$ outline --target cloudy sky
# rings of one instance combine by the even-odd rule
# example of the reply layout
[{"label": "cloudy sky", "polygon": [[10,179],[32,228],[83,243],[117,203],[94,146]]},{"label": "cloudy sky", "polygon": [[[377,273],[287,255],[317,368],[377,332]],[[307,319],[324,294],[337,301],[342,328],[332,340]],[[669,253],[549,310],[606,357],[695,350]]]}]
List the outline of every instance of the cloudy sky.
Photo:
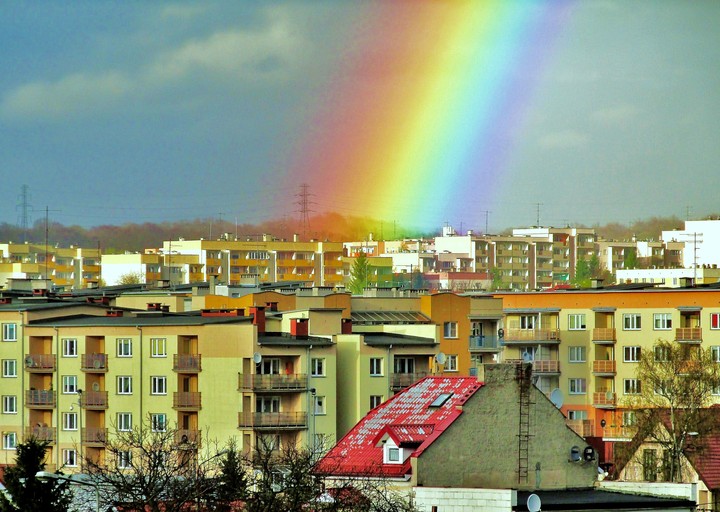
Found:
[{"label": "cloudy sky", "polygon": [[[389,82],[375,70],[363,76],[363,66],[347,67],[347,59],[367,58],[359,41],[372,27],[357,28],[384,2],[301,0],[254,2],[113,2],[100,0],[9,2],[0,4],[0,186],[0,222],[18,223],[21,185],[28,185],[34,221],[47,206],[55,221],[86,226],[217,217],[245,222],[298,217],[298,177],[287,179],[298,154],[312,151],[316,116],[341,69],[353,69],[349,80],[360,80],[380,96]],[[719,1],[599,1],[569,2],[534,81],[532,94],[523,97],[522,130],[517,130],[490,192],[479,202],[441,211],[424,208],[420,227],[437,230],[444,222],[484,229],[484,211],[489,211],[490,230],[535,224],[538,210],[541,224],[628,222],[657,215],[699,216],[720,212],[716,185],[720,170],[720,11]],[[372,215],[372,200],[352,201],[347,191],[328,192],[308,174],[312,210]],[[411,224],[421,217],[404,210],[388,221]],[[376,35],[389,45],[403,43],[387,36],[393,24],[384,24]],[[418,5],[439,0],[415,0]]]}]

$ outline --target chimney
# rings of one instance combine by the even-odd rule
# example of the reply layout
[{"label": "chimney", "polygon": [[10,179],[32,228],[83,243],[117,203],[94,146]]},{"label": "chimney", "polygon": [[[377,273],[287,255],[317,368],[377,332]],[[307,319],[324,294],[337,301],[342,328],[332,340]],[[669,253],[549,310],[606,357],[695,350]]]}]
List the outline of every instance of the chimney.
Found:
[{"label": "chimney", "polygon": [[253,325],[256,325],[258,334],[265,334],[265,306],[252,306],[249,311],[251,316],[253,317]]},{"label": "chimney", "polygon": [[158,303],[155,302],[151,303],[147,303],[147,311],[161,311],[161,303]]},{"label": "chimney", "polygon": [[348,318],[343,318],[341,324],[341,334],[352,334],[352,319]]},{"label": "chimney", "polygon": [[308,328],[309,324],[307,318],[296,318],[291,320],[290,326],[291,330],[290,334],[298,338],[307,338],[309,330]]},{"label": "chimney", "polygon": [[0,304],[11,304],[12,302],[12,297],[0,297]]},{"label": "chimney", "polygon": [[277,312],[278,310],[278,302],[266,302],[266,306],[268,310],[269,311],[273,312]]},{"label": "chimney", "polygon": [[123,311],[121,310],[114,310],[110,309],[106,311],[106,316],[109,317],[122,317],[123,315]]}]

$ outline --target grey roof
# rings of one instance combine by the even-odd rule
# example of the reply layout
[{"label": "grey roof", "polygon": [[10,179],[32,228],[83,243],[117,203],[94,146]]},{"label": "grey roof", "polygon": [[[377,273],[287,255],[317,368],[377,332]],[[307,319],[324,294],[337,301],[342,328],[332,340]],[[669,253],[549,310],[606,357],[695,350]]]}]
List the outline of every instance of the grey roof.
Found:
[{"label": "grey roof", "polygon": [[561,311],[561,308],[557,307],[553,308],[547,307],[542,308],[504,308],[503,311],[506,314],[521,314],[544,313],[557,313]]},{"label": "grey roof", "polygon": [[287,333],[266,333],[258,335],[258,344],[262,345],[275,346],[331,346],[334,342],[329,338],[317,336],[311,336],[301,337],[293,336]]},{"label": "grey roof", "polygon": [[351,315],[353,324],[361,325],[364,324],[403,324],[430,323],[430,318],[423,314],[417,311],[396,311],[379,310],[375,311],[352,311]]},{"label": "grey roof", "polygon": [[389,346],[391,345],[400,346],[410,345],[408,346],[433,346],[437,345],[434,339],[430,338],[415,336],[411,336],[393,333],[379,333],[377,334],[364,334],[364,341],[367,346]]},{"label": "grey roof", "polygon": [[[674,508],[685,510],[694,510],[695,502],[683,498],[663,497],[615,492],[598,489],[582,489],[578,490],[534,491],[541,501],[543,511],[560,510],[582,511],[587,510],[615,510],[619,509],[640,510],[670,510]],[[513,511],[527,511],[527,500],[531,492],[527,491],[517,491],[517,505],[513,507]]]},{"label": "grey roof", "polygon": [[124,315],[119,317],[109,316],[96,316],[86,315],[62,318],[37,320],[29,324],[33,326],[64,327],[93,326],[129,326],[180,325],[200,325],[234,323],[244,323],[251,322],[251,317],[223,316],[215,316],[209,317],[197,315],[184,315],[161,313],[156,314]]}]

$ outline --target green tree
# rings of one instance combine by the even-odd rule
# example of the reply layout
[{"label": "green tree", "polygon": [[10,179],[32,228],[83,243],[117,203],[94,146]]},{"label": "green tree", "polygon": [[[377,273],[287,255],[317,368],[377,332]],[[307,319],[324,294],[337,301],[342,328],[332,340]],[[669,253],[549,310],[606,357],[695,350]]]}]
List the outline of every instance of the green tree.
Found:
[{"label": "green tree", "polygon": [[638,268],[638,262],[637,253],[635,248],[626,248],[624,254],[624,269],[633,269]]},{"label": "green tree", "polygon": [[72,493],[69,486],[69,482],[57,479],[40,480],[36,478],[37,472],[45,470],[45,456],[49,444],[32,438],[24,443],[17,445],[16,452],[15,465],[8,467],[5,471],[5,484],[9,496],[0,492],[0,512],[64,512],[68,509],[72,500]]},{"label": "green tree", "polygon": [[573,285],[579,288],[586,288],[590,287],[590,280],[592,275],[590,265],[587,260],[583,259],[579,259],[576,264],[575,274],[571,282]]},{"label": "green tree", "polygon": [[118,285],[131,285],[140,284],[144,283],[144,275],[140,272],[130,272],[120,276],[118,279]]},{"label": "green tree", "polygon": [[491,280],[490,287],[490,291],[495,291],[501,289],[503,285],[503,280],[502,271],[496,267],[492,267],[489,272],[489,276]]},{"label": "green tree", "polygon": [[220,473],[216,480],[215,510],[222,512],[232,511],[235,503],[245,500],[247,496],[247,474],[243,456],[238,450],[235,442],[231,440],[220,463]]},{"label": "green tree", "polygon": [[371,274],[370,269],[369,261],[365,253],[361,252],[354,262],[351,271],[350,279],[348,283],[348,290],[355,295],[361,295],[366,287],[368,286],[370,275]]}]

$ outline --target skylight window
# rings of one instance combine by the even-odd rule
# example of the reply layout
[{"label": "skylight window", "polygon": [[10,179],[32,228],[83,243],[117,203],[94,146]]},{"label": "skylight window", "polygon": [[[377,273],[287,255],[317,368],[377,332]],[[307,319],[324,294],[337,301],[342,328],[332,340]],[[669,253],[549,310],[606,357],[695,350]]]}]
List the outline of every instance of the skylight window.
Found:
[{"label": "skylight window", "polygon": [[429,407],[441,407],[452,395],[452,393],[442,393],[431,403]]}]

